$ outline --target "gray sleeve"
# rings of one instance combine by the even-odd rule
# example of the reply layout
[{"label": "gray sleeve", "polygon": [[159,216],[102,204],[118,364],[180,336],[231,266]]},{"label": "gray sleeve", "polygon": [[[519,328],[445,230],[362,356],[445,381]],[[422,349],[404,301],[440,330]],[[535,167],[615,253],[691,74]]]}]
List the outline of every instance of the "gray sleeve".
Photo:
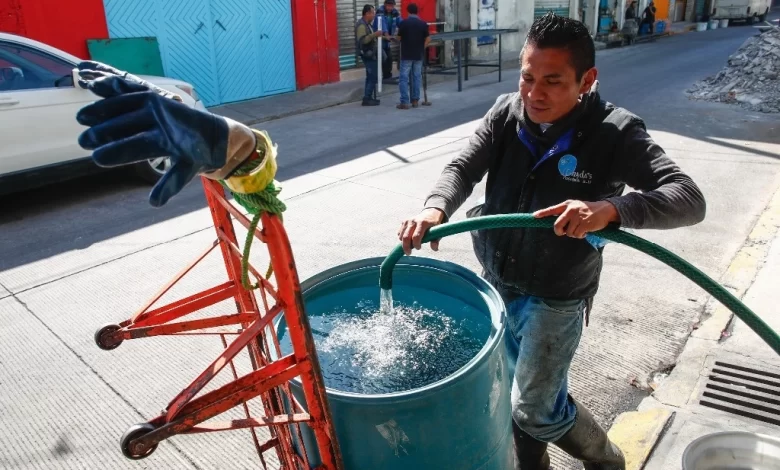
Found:
[{"label": "gray sleeve", "polygon": [[617,180],[639,191],[606,199],[615,206],[621,219],[620,225],[627,228],[646,229],[669,229],[697,224],[705,218],[706,204],[703,194],[693,180],[673,161],[667,156],[662,148],[656,144],[641,125],[635,125],[627,130],[625,137],[615,156],[613,172]]},{"label": "gray sleeve", "polygon": [[425,208],[436,208],[444,211],[446,221],[452,216],[471,194],[475,185],[481,181],[488,170],[493,153],[493,136],[492,123],[494,114],[499,107],[507,105],[507,95],[502,95],[483,118],[475,133],[471,136],[467,147],[447,165],[446,165],[425,202]]}]

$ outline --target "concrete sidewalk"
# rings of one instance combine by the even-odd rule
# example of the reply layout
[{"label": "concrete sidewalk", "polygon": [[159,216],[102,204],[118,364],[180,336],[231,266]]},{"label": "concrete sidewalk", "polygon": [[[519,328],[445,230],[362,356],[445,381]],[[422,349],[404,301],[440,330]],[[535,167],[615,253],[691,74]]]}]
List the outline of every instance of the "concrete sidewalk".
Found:
[{"label": "concrete sidewalk", "polygon": [[[655,392],[641,403],[637,411],[624,413],[616,418],[609,435],[626,453],[628,470],[663,470],[681,467],[684,450],[696,439],[707,434],[725,431],[747,431],[780,438],[780,406],[777,399],[780,394],[780,357],[748,326],[716,301],[710,299],[711,314],[692,334],[671,374],[666,378],[660,377]],[[728,288],[772,328],[780,332],[780,318],[777,314],[776,294],[780,271],[780,191],[778,191],[756,223],[742,250],[737,254],[720,283]]]},{"label": "concrete sidewalk", "polygon": [[[361,101],[363,94],[365,73],[362,68],[342,73],[342,81],[335,83],[315,86],[299,91],[208,108],[212,112],[234,119],[247,125],[251,125],[341,105]],[[476,86],[498,82],[498,72],[495,68],[469,67],[469,80],[465,80],[465,68],[463,72],[463,93]],[[437,91],[446,92],[457,90],[457,79],[456,70],[452,69],[443,74],[428,72],[428,96]],[[398,101],[398,63],[394,61],[394,76],[397,80],[384,82],[382,92],[379,97],[382,102],[380,109],[394,108]],[[507,52],[502,57],[503,76],[501,81],[506,81],[510,76],[506,73],[519,68],[519,63],[515,53]],[[485,60],[497,61],[497,58],[489,58]]]}]

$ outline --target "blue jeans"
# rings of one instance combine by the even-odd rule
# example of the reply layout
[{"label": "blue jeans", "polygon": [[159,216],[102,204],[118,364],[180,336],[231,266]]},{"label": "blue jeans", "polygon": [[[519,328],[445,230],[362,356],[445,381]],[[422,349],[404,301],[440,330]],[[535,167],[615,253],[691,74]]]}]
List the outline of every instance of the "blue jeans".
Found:
[{"label": "blue jeans", "polygon": [[522,296],[507,304],[507,325],[506,346],[510,368],[515,370],[511,393],[512,415],[518,426],[529,435],[540,441],[553,442],[559,439],[573,426],[576,416],[576,408],[568,396],[568,371],[582,333],[585,301],[558,301],[529,296]]},{"label": "blue jeans", "polygon": [[366,79],[364,93],[364,99],[373,99],[377,83],[377,79],[378,75],[377,70],[377,60],[363,60],[366,72]]},{"label": "blue jeans", "polygon": [[400,60],[400,78],[399,82],[400,100],[402,104],[410,104],[410,89],[409,85],[410,73],[411,71],[411,101],[419,101],[420,97],[420,90],[422,74],[422,60]]}]

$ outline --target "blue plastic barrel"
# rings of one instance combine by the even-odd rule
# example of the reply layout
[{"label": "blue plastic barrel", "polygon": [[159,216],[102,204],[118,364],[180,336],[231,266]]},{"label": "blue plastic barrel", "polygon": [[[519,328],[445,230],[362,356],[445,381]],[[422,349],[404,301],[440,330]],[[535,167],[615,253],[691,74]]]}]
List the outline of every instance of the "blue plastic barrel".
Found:
[{"label": "blue plastic barrel", "polygon": [[[346,470],[505,470],[513,466],[510,402],[511,379],[504,349],[505,320],[504,303],[495,289],[472,271],[455,264],[426,258],[406,257],[394,268],[393,301],[410,304],[416,300],[421,306],[465,304],[472,308],[453,308],[453,319],[465,311],[488,317],[492,325],[482,348],[471,360],[452,375],[417,389],[392,393],[366,395],[327,389],[327,395]],[[379,297],[379,267],[384,258],[371,258],[345,264],[316,275],[301,284],[307,316],[313,317],[330,311],[340,300],[349,303],[360,297],[373,300]],[[319,464],[313,433],[303,425],[305,447],[313,466]],[[298,379],[291,382],[291,388],[298,401],[305,405]],[[283,319],[276,326],[284,349],[286,331]],[[328,364],[320,364],[324,371]]]}]

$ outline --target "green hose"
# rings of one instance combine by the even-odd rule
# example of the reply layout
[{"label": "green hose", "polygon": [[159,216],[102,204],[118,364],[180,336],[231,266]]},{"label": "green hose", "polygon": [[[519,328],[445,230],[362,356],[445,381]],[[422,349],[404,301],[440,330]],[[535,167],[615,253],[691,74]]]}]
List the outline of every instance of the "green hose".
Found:
[{"label": "green hose", "polygon": [[[702,288],[730,310],[756,333],[780,356],[780,336],[735,296],[707,275],[675,254],[660,246],[614,227],[609,227],[591,234],[602,238],[626,245],[644,253],[664,263],[679,272]],[[556,217],[538,219],[529,214],[503,214],[478,217],[444,224],[434,227],[427,232],[423,239],[424,243],[456,234],[478,230],[502,228],[552,228]],[[392,270],[404,254],[402,246],[400,244],[389,254],[380,267],[380,288],[385,289],[392,289]]]}]

